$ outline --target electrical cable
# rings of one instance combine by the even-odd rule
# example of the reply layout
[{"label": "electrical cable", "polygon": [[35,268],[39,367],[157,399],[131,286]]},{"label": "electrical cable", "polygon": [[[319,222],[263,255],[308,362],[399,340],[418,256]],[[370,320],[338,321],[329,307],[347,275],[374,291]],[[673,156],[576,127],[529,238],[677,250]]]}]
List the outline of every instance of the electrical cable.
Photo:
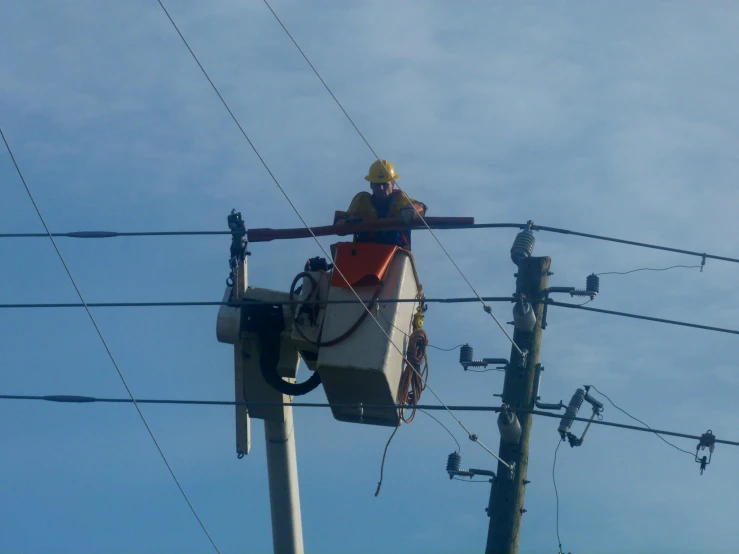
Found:
[{"label": "electrical cable", "polygon": [[[731,263],[739,263],[739,258],[735,258],[651,244],[610,237],[533,224],[530,230],[564,234],[640,247],[650,249],[654,249],[682,254]],[[147,236],[167,236],[230,235],[231,231],[175,231],[153,232],[125,232],[103,231],[80,231],[65,233],[51,233],[53,237],[84,238],[142,237]],[[456,225],[453,229],[458,230],[511,228],[512,229],[525,229],[529,227],[528,223],[475,223],[473,224]],[[0,233],[0,238],[47,238],[49,234],[39,233]],[[425,228],[418,228],[414,230],[425,230]],[[658,268],[653,271],[660,271]]]},{"label": "electrical cable", "polygon": [[194,516],[216,552],[221,553],[183,488],[157,440],[131,390],[107,342],[90,309],[86,304],[83,295],[54,239],[51,235],[47,224],[25,179],[8,142],[1,128],[0,133],[17,172],[40,220],[49,237],[56,252],[81,302],[84,306],[88,316],[107,353],[139,416],[161,457],[175,483]]},{"label": "electrical cable", "polygon": [[[139,404],[180,405],[224,406],[246,405],[261,406],[280,406],[298,408],[323,408],[346,409],[401,409],[402,405],[394,404],[360,404],[292,402],[249,402],[205,400],[151,399],[139,398],[135,401]],[[132,403],[130,398],[115,398],[95,397],[79,395],[20,395],[0,394],[0,400],[41,401],[46,401],[65,404],[70,403]],[[701,436],[624,424],[602,420],[579,417],[573,417],[571,420],[623,429],[664,435],[701,441]],[[416,409],[420,409],[432,411],[450,411],[489,412],[497,413],[501,412],[501,407],[495,406],[469,405],[425,405],[416,405]],[[540,410],[530,409],[508,409],[519,414],[529,414],[561,420],[562,414]],[[739,446],[739,442],[715,438],[715,443],[733,446]]]},{"label": "electrical cable", "polygon": [[[389,320],[387,318],[381,310],[378,312],[385,321],[387,323],[401,333],[408,339],[412,336],[399,328],[395,325]],[[465,345],[460,344],[448,349],[438,347],[431,344],[427,342],[426,347],[435,349],[440,351],[449,352],[457,349]],[[424,299],[424,303],[428,300]]]},{"label": "electrical cable", "polygon": [[461,446],[459,442],[449,428],[446,426],[438,419],[427,411],[423,409],[417,408],[418,410],[434,420],[435,421],[446,430],[448,434],[452,437],[457,446],[457,452],[461,454]]},{"label": "electrical cable", "polygon": [[[102,307],[167,307],[190,306],[238,306],[238,303],[218,301],[206,302],[185,301],[181,302],[133,302],[69,303],[22,303],[0,304],[0,309],[67,308]],[[572,304],[555,301],[550,299],[547,303],[554,306],[575,309],[581,309],[594,312],[661,323],[731,334],[739,334],[739,330],[709,326],[680,321],[589,307],[584,307],[589,301],[579,304]],[[475,297],[466,298],[427,298],[423,302],[447,304],[478,302]],[[383,303],[403,303],[418,302],[417,298],[411,299],[383,299]],[[485,297],[487,302],[511,302],[515,300],[510,297]],[[355,300],[326,300],[324,304],[334,304],[355,303]],[[263,301],[246,299],[241,302],[245,303],[263,303]],[[279,304],[292,304],[289,302],[279,302]],[[300,305],[298,300],[294,305]],[[442,349],[429,345],[433,348]]]},{"label": "electrical cable", "polygon": [[400,427],[400,420],[392,433],[389,438],[385,446],[381,464],[380,473],[380,479],[377,486],[374,496],[377,497],[380,492],[384,477],[384,468],[388,449],[391,442]]},{"label": "electrical cable", "polygon": [[558,552],[560,554],[562,554],[562,547],[559,530],[559,498],[555,474],[557,455],[559,448],[563,441],[559,440],[555,449],[554,455],[554,459],[552,469],[552,479],[553,481],[556,499],[556,529],[558,544],[559,545]]},{"label": "electrical cable", "polygon": [[460,344],[448,349],[438,347],[434,345],[430,344],[429,343],[428,347],[431,348],[441,351],[448,352],[453,351],[459,348],[465,344]]},{"label": "electrical cable", "polygon": [[[483,306],[484,311],[490,315],[498,326],[521,356],[523,353],[514,340],[493,313],[491,307],[486,303],[450,254],[441,242],[421,213],[415,206],[412,200],[399,185],[396,185],[398,189],[423,223],[445,254]],[[389,175],[392,175],[372,146],[361,132],[358,127],[312,63],[271,6],[267,0],[263,0],[266,5],[277,21],[326,89],[377,160],[381,163]]]},{"label": "electrical cable", "polygon": [[[399,416],[406,423],[411,423],[415,416],[416,408],[421,396],[427,385],[429,370],[428,358],[425,351],[429,340],[423,328],[417,328],[408,338],[408,345],[406,355],[407,361],[401,373],[397,396],[399,404],[410,407],[410,415],[405,415],[406,408],[399,409]],[[423,363],[423,369],[420,368]]]},{"label": "electrical cable", "polygon": [[[72,238],[103,238],[126,237],[159,236],[192,236],[215,235],[232,235],[231,231],[173,231],[151,232],[124,232],[102,231],[78,231],[80,232],[57,233],[51,233],[51,236],[57,238],[61,237]],[[49,236],[48,234],[38,233],[1,233],[0,238],[44,238]]]},{"label": "electrical cable", "polygon": [[[232,301],[171,301],[149,302],[111,302],[87,303],[86,305],[91,307],[172,307],[195,306],[225,306],[238,307],[242,304],[251,304],[290,305],[297,306],[302,305],[302,301],[290,301],[268,302],[257,299],[243,299],[236,302]],[[85,305],[81,303],[8,303],[0,305],[0,309],[64,308],[83,308]],[[476,298],[469,297],[467,298],[437,298],[423,299],[427,303],[453,304],[478,302]],[[389,299],[382,299],[382,304],[417,303],[419,299],[415,298]],[[323,300],[321,305],[338,304],[356,304],[356,300]],[[486,297],[487,302],[515,302],[513,297]],[[448,350],[455,350],[458,346]]]},{"label": "electrical cable", "polygon": [[626,275],[637,272],[644,271],[653,271],[658,272],[665,271],[677,268],[698,269],[702,269],[702,265],[675,265],[664,268],[640,268],[624,272],[620,272],[614,271],[608,272],[596,273],[595,275],[599,276],[604,275]]},{"label": "electrical cable", "polygon": [[[611,400],[609,396],[599,390],[596,386],[591,384],[590,387],[594,390],[599,394],[607,399],[612,406],[626,415],[632,419],[642,424],[648,429],[652,429],[650,426],[641,420],[630,414],[618,406]],[[681,452],[685,453],[692,457],[694,456],[694,453],[683,449],[670,442],[665,439],[658,433],[654,433],[657,437],[670,446]]]},{"label": "electrical cable", "polygon": [[550,305],[561,307],[584,310],[599,313],[656,322],[661,323],[687,327],[700,329],[717,332],[732,334],[739,334],[739,330],[728,329],[685,322],[635,314],[597,308],[587,307],[580,304],[572,304],[559,302],[550,299],[545,302]]},{"label": "electrical cable", "polygon": [[[328,253],[280,183],[243,128],[203,66],[192,49],[177,25],[166,9],[161,0],[156,0],[206,78],[246,140],[271,178],[304,226],[310,233],[312,237],[327,259],[332,258]],[[399,352],[406,363],[408,363],[406,356],[392,341],[380,323],[370,311],[355,289],[351,285],[338,266],[334,265],[334,269],[346,284],[393,347]],[[500,462],[510,469],[511,465],[501,459],[478,439],[477,435],[472,433],[451,410],[446,409],[452,418],[467,432],[470,439],[477,443]],[[428,389],[441,404],[446,405],[431,387],[427,385]]]}]

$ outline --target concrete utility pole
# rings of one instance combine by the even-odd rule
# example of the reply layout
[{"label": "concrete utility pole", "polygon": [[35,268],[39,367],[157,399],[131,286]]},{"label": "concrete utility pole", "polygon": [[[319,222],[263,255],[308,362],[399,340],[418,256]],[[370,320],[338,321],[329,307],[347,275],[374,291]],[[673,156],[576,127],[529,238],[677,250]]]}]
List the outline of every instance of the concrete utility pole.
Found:
[{"label": "concrete utility pole", "polygon": [[[292,398],[279,392],[265,381],[261,368],[261,354],[266,345],[261,343],[253,328],[247,331],[244,324],[243,307],[222,306],[218,315],[216,329],[218,341],[234,345],[234,364],[235,386],[236,446],[239,459],[249,454],[251,445],[251,433],[250,422],[252,418],[264,420],[264,428],[272,525],[273,547],[275,554],[304,554],[293,415],[291,406],[263,405],[258,403],[290,403]],[[233,234],[231,268],[232,289],[227,288],[223,301],[241,301],[247,296],[248,284],[245,231],[241,214],[234,211],[229,218],[229,226]],[[298,351],[281,348],[281,339],[277,340],[278,355],[274,363],[284,362],[283,375],[293,382],[299,361]],[[252,295],[260,292],[275,301],[279,295],[283,301],[288,297],[287,293],[252,288]],[[256,404],[248,408],[243,404],[250,400]],[[261,325],[264,321],[260,320],[256,325]]]},{"label": "concrete utility pole", "polygon": [[[522,430],[519,444],[512,444],[500,439],[499,456],[508,463],[515,463],[514,479],[509,479],[509,470],[499,462],[488,515],[490,519],[486,550],[486,554],[516,554],[518,550],[520,525],[524,509],[524,497],[528,463],[529,441],[532,419],[532,414],[517,414]],[[512,347],[509,367],[506,372],[502,400],[514,411],[518,409],[532,409],[534,405],[533,393],[535,377],[535,367],[538,362],[541,343],[544,303],[533,304],[537,322],[530,333],[516,329],[513,336],[515,342],[521,350],[528,351],[525,367],[520,367],[521,356],[516,348]],[[551,262],[550,257],[533,257],[524,259],[520,262],[517,278],[517,291],[531,302],[548,287],[548,279]]]}]

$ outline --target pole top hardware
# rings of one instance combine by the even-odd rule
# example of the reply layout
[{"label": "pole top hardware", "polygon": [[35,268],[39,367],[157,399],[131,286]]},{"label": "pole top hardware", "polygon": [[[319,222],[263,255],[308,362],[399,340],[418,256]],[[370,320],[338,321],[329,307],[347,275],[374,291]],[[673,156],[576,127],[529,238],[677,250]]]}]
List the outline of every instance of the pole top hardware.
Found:
[{"label": "pole top hardware", "polygon": [[[700,464],[700,473],[702,476],[706,468],[710,464],[715,445],[716,437],[714,436],[710,428],[706,433],[702,434],[699,443],[696,447],[695,461]],[[699,450],[709,449],[709,455],[700,457],[698,456]]]}]

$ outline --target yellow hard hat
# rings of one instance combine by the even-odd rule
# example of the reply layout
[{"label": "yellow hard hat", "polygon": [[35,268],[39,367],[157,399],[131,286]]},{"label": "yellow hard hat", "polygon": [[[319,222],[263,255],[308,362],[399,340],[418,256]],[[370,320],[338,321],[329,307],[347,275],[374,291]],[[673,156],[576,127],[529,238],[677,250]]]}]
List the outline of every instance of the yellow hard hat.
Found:
[{"label": "yellow hard hat", "polygon": [[368,174],[365,178],[366,181],[377,183],[385,183],[396,180],[398,177],[393,165],[387,160],[377,160],[370,166]]}]

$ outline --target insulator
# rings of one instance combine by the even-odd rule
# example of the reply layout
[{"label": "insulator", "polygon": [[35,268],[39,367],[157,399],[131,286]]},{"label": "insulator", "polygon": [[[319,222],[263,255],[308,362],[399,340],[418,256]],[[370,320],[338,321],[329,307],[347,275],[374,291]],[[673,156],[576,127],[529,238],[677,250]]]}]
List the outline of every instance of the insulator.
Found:
[{"label": "insulator", "polygon": [[559,425],[558,431],[563,438],[573,423],[576,416],[585,398],[585,391],[579,387],[574,394]]},{"label": "insulator", "polygon": [[528,332],[532,331],[536,323],[537,319],[531,304],[527,302],[523,302],[519,300],[513,307],[513,313],[514,327],[522,331]]},{"label": "insulator", "polygon": [[458,452],[454,452],[449,454],[447,463],[446,470],[449,474],[451,479],[454,474],[460,470],[461,464],[461,456]]},{"label": "insulator", "polygon": [[472,364],[473,358],[473,349],[470,345],[466,344],[460,347],[459,361],[462,366],[466,368],[467,366]]},{"label": "insulator", "polygon": [[595,294],[599,293],[599,278],[596,274],[592,274],[587,277],[586,282],[586,290]]},{"label": "insulator", "polygon": [[519,265],[523,259],[530,257],[534,248],[535,238],[533,232],[527,229],[518,233],[511,249],[511,258],[515,265]]},{"label": "insulator", "polygon": [[502,410],[499,414],[497,421],[498,426],[501,437],[504,441],[513,444],[519,444],[522,433],[521,425],[515,413],[508,410]]}]

